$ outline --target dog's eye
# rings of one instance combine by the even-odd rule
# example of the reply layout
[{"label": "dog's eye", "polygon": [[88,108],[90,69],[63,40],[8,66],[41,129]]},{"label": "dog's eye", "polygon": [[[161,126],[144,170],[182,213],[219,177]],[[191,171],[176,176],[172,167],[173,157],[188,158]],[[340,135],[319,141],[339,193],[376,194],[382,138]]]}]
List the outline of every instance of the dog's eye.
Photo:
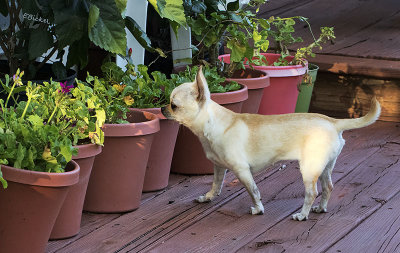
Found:
[{"label": "dog's eye", "polygon": [[171,103],[171,109],[173,110],[177,108],[177,106],[173,103]]}]

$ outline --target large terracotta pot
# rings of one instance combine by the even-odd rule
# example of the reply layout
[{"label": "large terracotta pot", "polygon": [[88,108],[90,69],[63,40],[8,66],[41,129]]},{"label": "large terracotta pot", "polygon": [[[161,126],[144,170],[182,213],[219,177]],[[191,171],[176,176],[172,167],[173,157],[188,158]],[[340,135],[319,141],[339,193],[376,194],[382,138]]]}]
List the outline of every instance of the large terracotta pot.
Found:
[{"label": "large terracotta pot", "polygon": [[101,152],[102,146],[94,144],[77,145],[78,155],[71,158],[79,165],[80,169],[79,182],[71,187],[69,191],[51,232],[50,239],[61,239],[74,236],[79,233],[80,228],[83,205],[89,180],[96,154],[97,155]]},{"label": "large terracotta pot", "polygon": [[226,81],[233,81],[237,82],[246,86],[248,90],[248,99],[243,102],[241,113],[257,113],[259,109],[260,103],[263,95],[264,89],[270,85],[270,79],[267,72],[263,70],[257,70],[246,67],[245,70],[237,70],[234,74],[232,78],[227,78]]},{"label": "large terracotta pot", "polygon": [[[192,133],[188,128],[181,126],[179,130],[177,141],[176,143],[172,162],[171,171],[175,173],[200,175],[205,174],[214,174],[212,162],[207,159],[201,144],[197,136]],[[242,86],[244,87],[238,91],[222,93],[211,93],[211,99],[223,106],[235,112],[240,113],[242,109],[243,102],[248,98],[248,91],[246,86]]]},{"label": "large terracotta pot", "polygon": [[155,134],[152,145],[145,175],[143,187],[143,192],[155,191],[163,189],[168,186],[168,183],[171,166],[172,158],[176,141],[179,128],[179,124],[175,121],[166,119],[161,112],[161,108],[147,108],[145,109],[139,109],[141,110],[153,113],[159,118],[160,122],[160,131]]},{"label": "large terracotta pot", "polygon": [[70,187],[78,182],[80,169],[77,163],[72,161],[67,165],[66,172],[62,173],[52,173],[24,170],[2,165],[1,168],[3,176],[8,182],[8,189],[0,189],[0,252],[37,253],[44,253],[52,228]]},{"label": "large terracotta pot", "polygon": [[[307,70],[308,65],[274,66],[273,65],[279,58],[281,54],[260,53],[265,56],[269,66],[252,66],[256,69],[263,70],[267,72],[270,78],[270,85],[264,89],[263,96],[260,104],[259,113],[266,115],[290,113],[296,112],[295,110],[298,94],[298,86],[301,82],[303,77]],[[222,57],[225,63],[230,63],[230,54],[219,56],[220,60]],[[293,55],[286,58],[289,61],[293,59]]]},{"label": "large terracotta pot", "polygon": [[139,207],[146,168],[154,134],[158,132],[160,128],[157,116],[151,113],[132,110],[128,114],[128,121],[131,123],[123,124],[104,124],[103,129],[105,137],[103,151],[95,159],[92,172],[87,191],[83,209],[86,211],[102,213],[115,213],[133,211]]}]

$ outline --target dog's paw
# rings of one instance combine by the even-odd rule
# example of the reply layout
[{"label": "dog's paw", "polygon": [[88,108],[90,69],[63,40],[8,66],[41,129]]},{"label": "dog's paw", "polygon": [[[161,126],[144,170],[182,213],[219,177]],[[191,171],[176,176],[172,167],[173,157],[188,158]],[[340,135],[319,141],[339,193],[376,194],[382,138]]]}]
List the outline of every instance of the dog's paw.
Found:
[{"label": "dog's paw", "polygon": [[251,209],[250,213],[253,215],[263,215],[264,213],[264,208],[262,207],[251,207]]},{"label": "dog's paw", "polygon": [[295,213],[297,214],[292,215],[292,219],[294,220],[301,221],[306,221],[308,218],[309,217],[300,213]]},{"label": "dog's paw", "polygon": [[199,203],[204,203],[209,202],[212,200],[205,195],[201,195],[203,196],[199,196],[195,201]]},{"label": "dog's paw", "polygon": [[315,213],[326,213],[327,211],[327,209],[325,208],[323,208],[319,206],[315,206],[311,208],[311,211]]}]

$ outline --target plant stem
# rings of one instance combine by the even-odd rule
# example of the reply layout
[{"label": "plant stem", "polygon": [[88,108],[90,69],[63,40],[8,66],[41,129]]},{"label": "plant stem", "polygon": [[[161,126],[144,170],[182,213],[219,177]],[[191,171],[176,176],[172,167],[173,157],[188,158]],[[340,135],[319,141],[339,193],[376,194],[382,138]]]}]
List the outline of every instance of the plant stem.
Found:
[{"label": "plant stem", "polygon": [[31,101],[32,97],[33,96],[28,95],[28,98],[27,103],[25,107],[22,115],[21,116],[20,120],[22,120],[24,117],[26,113],[28,107]]},{"label": "plant stem", "polygon": [[14,82],[9,94],[8,95],[5,103],[5,107],[7,107],[8,103],[9,100],[12,94],[13,90],[15,87],[16,83]]},{"label": "plant stem", "polygon": [[56,112],[58,108],[58,104],[56,104],[56,106],[53,111],[48,120],[48,122],[49,124],[51,120],[55,114],[55,112]]}]

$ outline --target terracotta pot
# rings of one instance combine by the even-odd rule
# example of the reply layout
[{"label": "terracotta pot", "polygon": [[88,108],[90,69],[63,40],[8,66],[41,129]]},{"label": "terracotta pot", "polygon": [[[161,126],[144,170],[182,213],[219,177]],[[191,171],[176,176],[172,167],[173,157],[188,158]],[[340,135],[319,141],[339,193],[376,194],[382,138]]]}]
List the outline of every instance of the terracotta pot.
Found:
[{"label": "terracotta pot", "polygon": [[264,88],[270,86],[270,79],[267,72],[263,70],[254,70],[248,67],[244,70],[239,70],[235,72],[232,78],[227,78],[226,81],[234,81],[244,85],[248,88],[248,99],[243,102],[241,113],[257,113],[259,109],[260,103],[264,92]]},{"label": "terracotta pot", "polygon": [[143,188],[143,192],[155,191],[163,189],[168,186],[168,183],[173,153],[176,141],[179,128],[179,124],[175,121],[166,119],[161,112],[161,108],[148,108],[144,109],[139,110],[150,112],[154,114],[159,118],[160,122],[160,131],[155,134],[152,145],[148,161],[145,175]]},{"label": "terracotta pot", "polygon": [[[254,66],[255,69],[264,70],[267,72],[270,78],[270,86],[265,88],[258,113],[266,115],[290,113],[294,113],[298,95],[298,86],[301,82],[303,77],[307,70],[307,63],[305,66],[301,65],[283,66],[273,66],[273,63],[279,59],[280,54],[260,53],[265,56],[269,66]],[[222,57],[226,63],[230,63],[230,54],[219,56],[220,60]],[[289,61],[293,59],[293,55],[286,58]]]},{"label": "terracotta pot", "polygon": [[8,189],[0,189],[0,252],[39,253],[44,253],[52,228],[70,187],[78,182],[80,169],[77,163],[71,161],[67,166],[65,173],[52,173],[24,170],[2,165],[1,168],[4,177],[8,182]]},{"label": "terracotta pot", "polygon": [[128,113],[128,121],[131,123],[123,124],[104,124],[103,129],[105,137],[103,152],[96,156],[93,167],[91,178],[89,182],[83,209],[87,211],[101,213],[116,213],[132,211],[138,208],[140,203],[146,167],[154,134],[160,130],[158,117],[151,113],[132,110]]},{"label": "terracotta pot", "polygon": [[63,205],[57,218],[50,236],[50,239],[62,239],[72,237],[79,233],[80,228],[83,205],[89,180],[96,154],[97,155],[101,152],[102,146],[94,144],[77,145],[78,151],[78,155],[71,158],[79,165],[80,169],[79,182],[71,187],[68,193]]},{"label": "terracotta pot", "polygon": [[[175,173],[200,175],[207,174],[214,174],[212,162],[207,159],[201,144],[197,136],[192,133],[189,129],[183,126],[180,127],[172,161],[171,171]],[[243,102],[248,98],[248,91],[245,85],[244,88],[238,91],[222,93],[211,93],[211,99],[223,106],[235,112],[240,113],[242,109]]]}]

